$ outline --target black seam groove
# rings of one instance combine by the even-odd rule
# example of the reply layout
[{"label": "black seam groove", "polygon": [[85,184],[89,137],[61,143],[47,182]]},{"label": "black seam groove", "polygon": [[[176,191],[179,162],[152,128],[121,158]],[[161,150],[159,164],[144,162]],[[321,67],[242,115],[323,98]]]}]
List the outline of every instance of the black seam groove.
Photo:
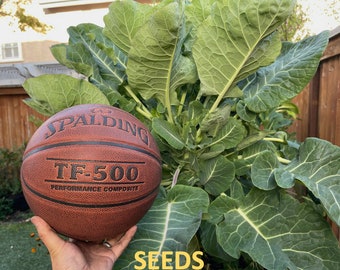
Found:
[{"label": "black seam groove", "polygon": [[33,189],[28,185],[23,176],[22,181],[29,191],[33,193],[35,195],[49,201],[60,204],[70,206],[82,208],[109,208],[121,206],[126,205],[140,201],[150,196],[154,193],[158,191],[159,186],[157,186],[152,190],[148,193],[141,197],[139,197],[135,199],[124,202],[111,204],[83,204],[67,202],[51,198],[45,195],[40,193]]},{"label": "black seam groove", "polygon": [[113,146],[132,150],[145,154],[151,157],[156,160],[160,165],[161,163],[160,158],[148,151],[144,149],[134,146],[121,143],[102,141],[69,141],[71,142],[54,143],[56,144],[45,145],[34,149],[30,151],[24,155],[23,160],[24,160],[30,156],[41,151],[53,148],[76,145],[96,145],[109,146]]}]

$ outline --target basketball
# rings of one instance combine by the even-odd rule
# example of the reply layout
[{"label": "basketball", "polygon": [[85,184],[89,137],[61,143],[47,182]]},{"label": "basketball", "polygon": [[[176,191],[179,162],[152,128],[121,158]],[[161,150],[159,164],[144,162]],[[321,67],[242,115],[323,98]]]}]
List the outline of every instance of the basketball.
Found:
[{"label": "basketball", "polygon": [[159,151],[155,141],[145,125],[134,116],[120,109],[111,106],[92,104],[85,104],[71,107],[57,113],[42,124],[32,136],[24,152],[21,170],[21,182],[24,195],[33,213],[41,217],[60,234],[76,239],[90,241],[99,241],[112,238],[126,231],[143,217],[150,208],[158,193],[161,177],[161,160]]}]

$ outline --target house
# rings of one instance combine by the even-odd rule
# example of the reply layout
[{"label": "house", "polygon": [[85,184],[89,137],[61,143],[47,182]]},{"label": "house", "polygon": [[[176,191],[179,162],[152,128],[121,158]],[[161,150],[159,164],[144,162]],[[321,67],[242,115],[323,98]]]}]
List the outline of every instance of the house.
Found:
[{"label": "house", "polygon": [[[45,23],[54,27],[47,34],[41,34],[29,29],[25,32],[21,32],[10,25],[10,18],[1,16],[0,21],[1,36],[0,34],[0,148],[7,148],[11,149],[21,145],[31,137],[37,127],[30,119],[36,117],[44,120],[45,118],[38,114],[21,101],[28,97],[21,85],[28,78],[44,74],[56,74],[60,73],[75,76],[79,76],[74,72],[59,64],[54,58],[50,51],[50,47],[55,44],[68,42],[68,37],[67,28],[82,23],[93,23],[104,27],[103,16],[108,13],[108,7],[113,0],[33,0],[32,4],[29,8],[29,13],[35,16]],[[149,2],[144,0],[139,2]]]},{"label": "house", "polygon": [[38,1],[34,0],[28,10],[29,13],[35,16],[48,25],[52,26],[52,29],[45,34],[40,34],[28,28],[24,33],[10,25],[11,18],[5,17],[0,19],[0,27],[2,34],[0,38],[0,43],[1,47],[0,54],[0,64],[8,63],[21,63],[50,62],[55,60],[50,52],[49,47],[54,44],[68,41],[67,28],[70,26],[85,22],[89,22],[103,26],[103,17],[108,11],[108,7],[112,0],[59,0],[40,0]]}]

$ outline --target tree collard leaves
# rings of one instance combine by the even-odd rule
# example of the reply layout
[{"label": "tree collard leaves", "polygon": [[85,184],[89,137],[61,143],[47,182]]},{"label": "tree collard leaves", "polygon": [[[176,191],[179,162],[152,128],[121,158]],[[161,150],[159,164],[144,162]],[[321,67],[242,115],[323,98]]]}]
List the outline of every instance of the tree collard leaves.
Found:
[{"label": "tree collard leaves", "polygon": [[241,202],[222,194],[209,206],[209,212],[216,224],[217,241],[222,248],[231,256],[239,258],[242,252],[246,252],[254,260],[258,262],[267,269],[336,269],[338,266],[338,259],[340,252],[326,221],[307,203],[300,203],[289,195],[276,191],[263,191],[253,188]]},{"label": "tree collard leaves", "polygon": [[151,15],[155,8],[150,5],[144,5],[137,2],[137,1],[130,0],[128,1],[116,1],[111,4],[109,8],[109,13],[104,17],[105,27],[103,31],[103,34],[112,40],[116,46],[117,46],[127,55],[130,51],[132,40],[137,31],[144,25],[150,15]]},{"label": "tree collard leaves", "polygon": [[[324,32],[297,43],[281,42],[277,29],[292,12],[295,0],[203,0],[181,1],[165,0],[155,5],[144,5],[131,0],[113,2],[104,18],[105,28],[88,23],[68,28],[69,43],[52,46],[53,54],[59,62],[85,76],[82,80],[63,75],[47,75],[27,80],[24,86],[31,98],[24,102],[47,116],[76,104],[89,103],[111,104],[134,114],[148,126],[158,143],[162,158],[163,177],[161,191],[152,208],[139,223],[137,233],[115,267],[122,269],[162,267],[162,251],[168,252],[166,265],[175,269],[176,251],[190,252],[201,249],[211,269],[227,269],[244,264],[249,270],[255,262],[259,268],[274,269],[337,269],[340,259],[338,244],[321,212],[325,210],[331,219],[340,224],[339,147],[320,139],[310,138],[301,145],[293,140],[286,129],[298,112],[289,100],[300,92],[313,76],[328,40],[328,33]],[[290,195],[297,183],[307,188],[308,194],[299,194],[300,202]],[[153,265],[141,265],[143,261],[149,259]]]},{"label": "tree collard leaves", "polygon": [[[294,1],[289,0],[279,1],[262,1],[232,0],[230,1],[219,1],[212,7],[211,16],[199,27],[196,40],[193,47],[193,55],[196,62],[199,75],[202,84],[201,89],[201,95],[211,95],[226,96],[228,91],[240,80],[246,77],[255,71],[261,66],[273,62],[280,52],[280,41],[277,35],[267,38],[289,15],[294,6]],[[268,45],[272,48],[268,51],[267,49]]]},{"label": "tree collard leaves", "polygon": [[43,75],[39,77],[39,80],[35,80],[34,78],[26,80],[23,85],[31,99],[25,99],[25,103],[35,109],[40,113],[44,115],[50,116],[66,108],[76,105],[93,103],[110,105],[105,95],[96,87],[92,84],[84,80],[80,80],[66,75],[58,74],[60,75]]},{"label": "tree collard leaves", "polygon": [[194,31],[195,33],[197,29],[200,25],[201,25],[203,21],[209,17],[211,13],[211,6],[215,4],[215,0],[194,0],[186,7],[185,12],[187,18],[187,22],[193,27]]},{"label": "tree collard leaves", "polygon": [[170,257],[173,259],[166,265],[174,267],[175,263],[175,251],[180,251],[187,250],[190,241],[195,234],[199,227],[201,222],[202,214],[207,212],[209,201],[208,194],[200,188],[180,185],[175,185],[168,193],[166,197],[159,195],[152,207],[147,214],[138,225],[138,230],[136,236],[131,242],[128,249],[121,257],[115,266],[119,269],[133,269],[134,266],[141,266],[141,262],[133,259],[137,250],[146,252],[140,256],[144,260],[148,261],[148,256],[147,251],[155,251],[156,260],[154,260],[154,265],[148,265],[149,268],[158,267],[162,267],[162,260],[161,251],[173,251]]},{"label": "tree collard leaves", "polygon": [[182,150],[185,146],[184,140],[182,139],[180,134],[176,127],[172,124],[166,121],[161,119],[155,118],[152,123],[153,130],[162,138],[166,141],[167,141],[169,145],[175,149]]},{"label": "tree collard leaves", "polygon": [[68,32],[70,36],[69,43],[68,45],[61,45],[59,44],[52,47],[52,52],[57,59],[68,67],[76,69],[80,64],[83,66],[88,66],[86,73],[82,69],[77,70],[88,77],[92,76],[96,80],[100,80],[96,77],[100,77],[104,80],[119,85],[125,81],[125,72],[127,57],[108,39],[102,35],[102,28],[93,24],[82,24],[68,28]]},{"label": "tree collard leaves", "polygon": [[[201,144],[204,145],[209,145],[210,149],[216,146],[221,150],[229,149],[235,147],[242,141],[246,134],[246,130],[245,128],[240,121],[233,118],[229,118],[226,122],[226,124],[221,126],[218,131],[213,138],[210,138],[210,136],[208,136],[202,140]],[[211,130],[215,130],[215,125],[211,125]]]},{"label": "tree collard leaves", "polygon": [[246,85],[242,88],[245,95],[245,101],[249,110],[256,112],[262,112],[276,107],[285,101],[297,95],[303,89],[313,76],[318,66],[319,60],[327,44],[328,31],[325,31],[318,35],[306,39],[295,44],[287,42],[283,43],[281,54],[274,63],[266,67],[260,68],[256,73],[247,79],[247,83],[243,82]]},{"label": "tree collard leaves", "polygon": [[129,58],[127,70],[130,85],[140,93],[143,98],[147,100],[154,97],[168,108],[168,114],[171,114],[170,106],[179,103],[175,90],[182,85],[186,83],[196,83],[197,77],[194,61],[190,57],[182,55],[181,50],[186,35],[185,28],[183,6],[176,2],[172,2],[159,9],[154,12],[147,23],[141,27],[132,40],[132,46],[129,52]]},{"label": "tree collard leaves", "polygon": [[[255,171],[255,167],[256,166],[252,166],[258,156],[259,157],[264,152],[268,151],[275,152],[276,148],[274,144],[270,142],[262,140],[263,136],[260,132],[260,135],[254,134],[256,135],[246,137],[246,140],[247,139],[253,142],[250,146],[249,147],[249,142],[245,143],[248,147],[245,147],[245,149],[241,148],[242,150],[242,155],[236,160],[234,162],[235,167],[236,171],[236,175],[241,176],[247,175],[251,173],[251,168],[254,168],[253,171]],[[239,146],[244,143],[242,142],[238,145],[239,148]],[[262,178],[258,179],[262,182]],[[254,179],[252,179],[252,182],[254,182]],[[256,143],[254,143],[255,140]]]},{"label": "tree collard leaves", "polygon": [[277,186],[274,177],[274,170],[279,166],[279,162],[276,155],[273,152],[266,150],[263,152],[259,153],[259,155],[257,156],[252,164],[251,177],[252,181],[254,185],[255,186],[263,190],[269,190],[273,189]]},{"label": "tree collard leaves", "polygon": [[76,70],[77,72],[86,76],[92,84],[96,85],[105,95],[112,105],[118,104],[128,111],[131,111],[135,104],[129,101],[118,92],[118,88],[126,79],[126,75],[125,71],[126,67],[127,57],[118,47],[102,34],[103,28],[96,25],[87,23],[77,25],[68,28],[68,32],[70,35],[69,44],[59,44],[52,46],[51,50],[55,58],[61,63],[69,68]]},{"label": "tree collard leaves", "polygon": [[300,148],[298,157],[287,166],[283,166],[275,170],[275,178],[279,186],[286,188],[293,187],[295,180],[299,180],[313,193],[315,197],[319,199],[326,210],[330,218],[340,226],[340,154],[340,148],[326,141],[314,138],[307,138]]},{"label": "tree collard leaves", "polygon": [[200,184],[204,185],[204,188],[208,193],[216,196],[228,190],[235,176],[235,168],[233,163],[226,158],[222,156],[217,157],[212,159],[200,161],[200,166],[201,170],[199,173]]},{"label": "tree collard leaves", "polygon": [[91,55],[103,79],[114,82],[118,85],[122,84],[125,80],[125,71],[127,58],[124,54],[120,53],[120,51],[109,39],[105,38],[102,34],[103,29],[92,24],[81,24],[76,27],[69,27],[68,30],[70,37],[70,43],[76,44],[78,43],[82,44],[88,51]]}]

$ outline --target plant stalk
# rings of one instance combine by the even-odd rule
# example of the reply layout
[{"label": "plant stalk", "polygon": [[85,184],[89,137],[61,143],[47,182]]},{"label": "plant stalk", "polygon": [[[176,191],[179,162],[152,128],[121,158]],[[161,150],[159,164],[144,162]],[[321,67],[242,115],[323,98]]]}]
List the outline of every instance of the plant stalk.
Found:
[{"label": "plant stalk", "polygon": [[147,108],[135,94],[132,90],[130,86],[129,85],[125,85],[124,87],[127,92],[134,100],[134,101],[140,106],[135,109],[144,116],[151,121],[153,117],[149,110]]}]

